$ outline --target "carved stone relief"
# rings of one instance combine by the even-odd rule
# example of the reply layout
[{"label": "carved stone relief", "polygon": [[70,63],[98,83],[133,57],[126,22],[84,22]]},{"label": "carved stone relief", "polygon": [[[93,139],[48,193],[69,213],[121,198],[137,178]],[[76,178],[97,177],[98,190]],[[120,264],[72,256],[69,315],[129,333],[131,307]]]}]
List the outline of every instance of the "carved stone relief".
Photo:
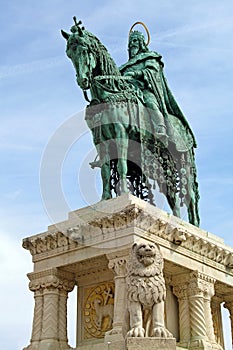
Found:
[{"label": "carved stone relief", "polygon": [[163,275],[163,259],[158,245],[147,241],[141,240],[133,245],[128,264],[128,268],[126,280],[127,302],[127,308],[129,320],[129,328],[126,337],[147,337],[172,338],[173,336],[166,328],[164,322],[164,303],[166,295],[165,281]]},{"label": "carved stone relief", "polygon": [[110,330],[112,326],[114,311],[114,282],[106,282],[97,285],[93,287],[84,289],[84,302],[83,313],[84,335],[84,339],[99,338],[103,338],[106,332]]}]

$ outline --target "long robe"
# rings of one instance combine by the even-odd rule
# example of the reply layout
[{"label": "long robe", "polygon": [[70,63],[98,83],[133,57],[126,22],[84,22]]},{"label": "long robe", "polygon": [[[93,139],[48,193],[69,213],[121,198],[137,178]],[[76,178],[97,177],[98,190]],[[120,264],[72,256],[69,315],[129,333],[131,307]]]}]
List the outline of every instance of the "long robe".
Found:
[{"label": "long robe", "polygon": [[174,143],[177,151],[180,152],[186,152],[197,146],[195,138],[191,129],[186,119],[178,105],[169,87],[163,72],[163,67],[162,56],[155,52],[145,52],[137,55],[119,68],[122,75],[128,72],[141,72],[140,78],[132,79],[134,86],[144,92],[149,91],[153,94],[160,112],[163,114],[164,120],[166,127],[169,140]]}]

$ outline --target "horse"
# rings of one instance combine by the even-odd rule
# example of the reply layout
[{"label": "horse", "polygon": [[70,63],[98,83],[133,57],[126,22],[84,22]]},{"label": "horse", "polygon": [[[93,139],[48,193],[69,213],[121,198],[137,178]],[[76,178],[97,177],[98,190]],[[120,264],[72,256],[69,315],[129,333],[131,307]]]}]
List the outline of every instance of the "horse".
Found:
[{"label": "horse", "polygon": [[[157,139],[151,124],[151,113],[144,106],[141,91],[132,84],[130,77],[122,76],[114,61],[105,47],[96,36],[88,31],[75,20],[75,24],[71,29],[72,34],[61,31],[63,36],[67,41],[66,54],[71,60],[76,71],[77,82],[89,103],[86,109],[85,119],[92,133],[99,160],[90,163],[92,167],[100,166],[103,187],[102,194],[102,201],[112,198],[114,191],[116,196],[121,194],[130,192],[154,205],[153,198],[151,180],[158,183],[159,189],[165,195],[174,215],[180,217],[180,206],[185,204],[187,207],[189,222],[199,227],[198,201],[199,197],[194,158],[194,152],[192,146],[184,152],[179,152],[171,141],[169,145],[163,143],[163,140]],[[90,90],[91,102],[87,96],[87,90]]]}]

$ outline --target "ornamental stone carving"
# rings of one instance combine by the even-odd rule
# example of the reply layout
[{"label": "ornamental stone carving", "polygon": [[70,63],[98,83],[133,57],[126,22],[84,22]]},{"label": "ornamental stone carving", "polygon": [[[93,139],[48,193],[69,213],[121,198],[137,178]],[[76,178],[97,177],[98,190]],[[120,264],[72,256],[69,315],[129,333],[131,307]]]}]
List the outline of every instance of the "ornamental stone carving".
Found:
[{"label": "ornamental stone carving", "polygon": [[111,281],[106,283],[102,283],[90,288],[85,289],[84,315],[83,319],[84,325],[84,339],[99,338],[103,338],[106,332],[110,330],[112,326],[114,311],[114,285]]},{"label": "ornamental stone carving", "polygon": [[126,292],[125,279],[127,271],[126,265],[128,260],[128,253],[124,253],[127,255],[112,258],[111,254],[107,255],[108,259],[109,259],[109,263],[108,267],[114,272],[115,292],[114,305],[114,314],[113,329],[107,332],[105,337],[111,338],[111,336],[117,336],[121,339],[123,339],[122,334],[122,328],[124,324],[125,320],[124,321],[125,308]]},{"label": "ornamental stone carving", "polygon": [[[69,219],[60,225],[51,225],[46,232],[24,239],[23,245],[32,255],[35,272],[28,274],[30,290],[34,292],[34,314],[31,341],[26,350],[63,350],[70,349],[67,338],[67,296],[76,283],[78,287],[77,300],[78,305],[77,318],[77,348],[107,349],[108,343],[110,349],[121,349],[126,345],[127,350],[141,347],[175,349],[175,338],[155,338],[154,336],[169,336],[170,330],[175,335],[178,347],[193,350],[219,350],[224,348],[220,304],[224,303],[229,310],[233,325],[233,300],[232,296],[233,276],[233,249],[225,245],[222,239],[182,221],[130,195],[124,195],[112,200],[111,208],[103,201],[91,207],[84,208],[69,215]],[[162,267],[163,261],[166,284],[165,288]],[[143,239],[146,247],[140,246],[139,239]],[[165,289],[168,293],[164,309]],[[155,243],[160,245],[160,253]],[[157,263],[150,265],[151,260]],[[137,244],[131,249],[136,240]],[[165,325],[169,328],[167,332]]]},{"label": "ornamental stone carving", "polygon": [[165,283],[163,275],[163,259],[158,245],[145,241],[141,241],[133,245],[129,260],[126,280],[127,302],[127,309],[129,320],[129,328],[126,337],[146,337],[173,338],[172,334],[165,328],[164,319],[164,301],[166,296]]},{"label": "ornamental stone carving", "polygon": [[29,273],[28,276],[30,281],[29,285],[29,289],[34,292],[34,297],[35,301],[34,308],[34,313],[31,343],[27,348],[29,350],[43,350],[48,348],[52,350],[63,349],[69,349],[67,335],[67,302],[68,292],[72,291],[75,283],[73,274],[68,272],[64,272],[55,268],[36,273]]},{"label": "ornamental stone carving", "polygon": [[191,273],[183,274],[177,279],[173,281],[173,293],[177,296],[179,304],[180,339],[179,345],[185,347],[189,346],[190,349],[222,349],[221,344],[218,343],[215,336],[211,304],[211,300],[215,292],[214,288],[215,280],[207,275],[197,271],[192,271]]},{"label": "ornamental stone carving", "polygon": [[34,260],[37,255],[44,255],[50,253],[54,250],[57,254],[60,250],[61,252],[69,250],[76,247],[77,243],[72,240],[61,232],[57,230],[57,232],[46,234],[48,235],[42,235],[23,239],[23,247],[28,250],[29,250],[31,254],[34,258]]},{"label": "ornamental stone carving", "polygon": [[136,227],[146,232],[150,235],[154,235],[181,247],[186,255],[190,255],[190,253],[196,254],[205,258],[214,265],[219,264],[230,270],[233,269],[233,250],[218,241],[213,240],[206,232],[197,233],[197,229],[189,230],[172,218],[166,221],[162,218],[155,217],[135,204],[131,204],[118,212],[100,217],[68,228],[63,232],[52,232],[45,235],[37,235],[34,237],[30,237],[23,240],[23,247],[29,250],[35,259],[39,256],[46,254],[50,254],[53,252],[60,252],[72,249],[81,245],[100,240],[104,238],[105,234],[110,234],[131,227]]}]

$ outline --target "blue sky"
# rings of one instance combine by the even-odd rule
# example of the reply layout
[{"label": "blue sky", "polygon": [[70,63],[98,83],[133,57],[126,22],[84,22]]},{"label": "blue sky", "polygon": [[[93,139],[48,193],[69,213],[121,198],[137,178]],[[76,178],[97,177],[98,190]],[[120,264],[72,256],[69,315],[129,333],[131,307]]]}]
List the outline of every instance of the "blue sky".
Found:
[{"label": "blue sky", "polygon": [[[95,154],[90,135],[83,123],[83,111],[85,104],[81,91],[75,81],[75,73],[71,63],[65,55],[65,42],[60,33],[60,29],[69,30],[74,15],[81,19],[87,29],[95,33],[107,47],[119,66],[127,61],[127,38],[129,29],[134,22],[139,20],[147,23],[151,36],[150,48],[162,54],[165,65],[165,74],[176,99],[191,125],[198,143],[196,157],[201,198],[200,203],[201,228],[224,238],[226,244],[233,246],[232,230],[233,224],[233,183],[232,146],[233,120],[232,116],[233,100],[233,20],[233,0],[196,0],[122,1],[90,0],[82,1],[43,0],[39,2],[13,0],[1,3],[0,24],[1,28],[0,45],[1,49],[0,64],[0,90],[1,136],[0,151],[1,175],[0,179],[1,223],[0,229],[1,241],[0,261],[2,266],[1,291],[1,334],[0,344],[5,350],[20,349],[29,344],[33,307],[33,294],[28,291],[26,273],[32,271],[31,255],[20,247],[22,238],[44,231],[56,219],[47,204],[46,190],[40,186],[41,166],[47,165],[43,157],[51,141],[57,142],[57,135],[66,128],[70,120],[76,120],[73,125],[77,128],[77,136],[69,135],[70,144],[63,161],[61,180],[66,207],[62,207],[57,218],[65,219],[68,212],[98,201],[100,194],[98,172],[88,169],[88,162],[94,158]],[[89,195],[89,185],[94,187],[93,195]],[[48,179],[53,177],[50,172]]]}]

